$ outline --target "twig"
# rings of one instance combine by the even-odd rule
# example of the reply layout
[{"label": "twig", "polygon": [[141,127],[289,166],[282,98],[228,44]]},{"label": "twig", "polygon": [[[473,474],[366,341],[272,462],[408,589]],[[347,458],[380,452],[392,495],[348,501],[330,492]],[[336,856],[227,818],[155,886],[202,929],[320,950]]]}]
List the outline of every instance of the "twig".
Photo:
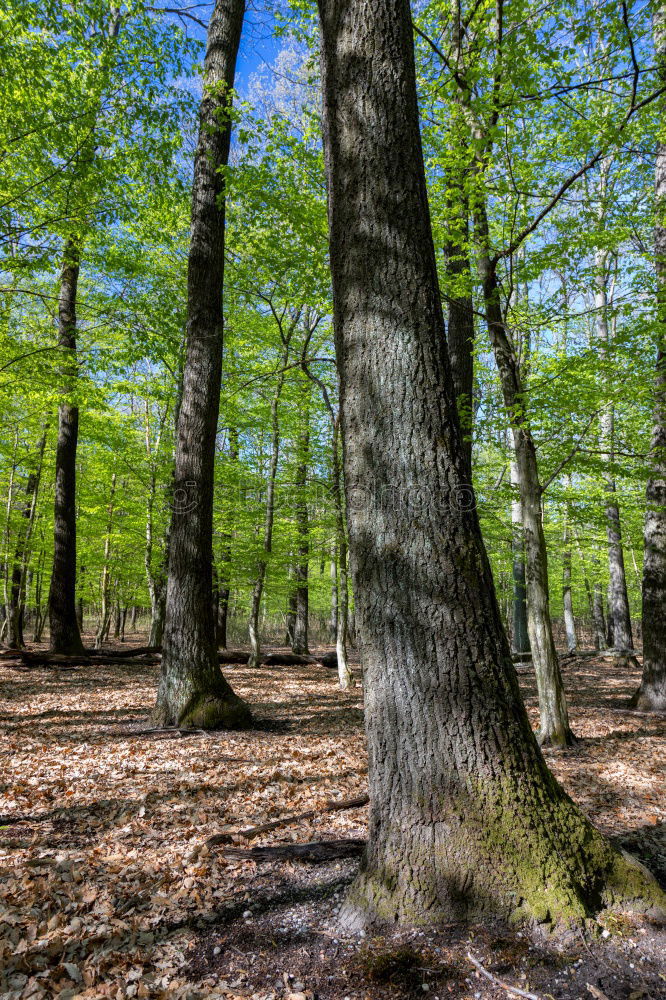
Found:
[{"label": "twig", "polygon": [[470,952],[467,952],[467,957],[472,964],[476,967],[479,972],[492,982],[512,994],[531,1000],[542,1000],[537,995],[520,989],[516,987],[511,986],[494,976],[485,969],[478,960],[473,957]]},{"label": "twig", "polygon": [[206,842],[207,847],[231,843],[234,836],[239,836],[249,840],[285,825],[302,820],[314,818],[321,813],[362,807],[370,801],[368,795],[363,795],[356,798],[345,800],[330,800],[320,809],[313,809],[303,813],[286,815],[276,820],[238,831],[234,834],[225,833],[212,836]]}]

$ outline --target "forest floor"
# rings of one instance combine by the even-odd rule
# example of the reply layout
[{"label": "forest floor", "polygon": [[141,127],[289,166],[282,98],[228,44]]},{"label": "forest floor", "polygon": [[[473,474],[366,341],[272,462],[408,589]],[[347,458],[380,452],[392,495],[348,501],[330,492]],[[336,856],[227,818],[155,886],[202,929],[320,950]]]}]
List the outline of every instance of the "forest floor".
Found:
[{"label": "forest floor", "polygon": [[[616,919],[607,938],[536,943],[504,926],[456,927],[378,937],[346,938],[336,929],[335,912],[359,861],[353,858],[315,865],[292,861],[266,862],[227,857],[223,848],[206,848],[207,837],[323,806],[329,800],[363,795],[367,779],[360,692],[340,693],[334,672],[321,667],[224,668],[235,689],[253,704],[256,728],[242,733],[186,734],[146,732],[159,668],[131,662],[65,670],[0,664],[0,994],[2,998],[78,997],[253,998],[257,1000],[380,1000],[427,996],[434,1000],[496,1000],[514,995],[484,977],[467,958],[470,953],[492,976],[541,1000],[655,1000],[666,995],[666,937],[651,925]],[[639,715],[623,708],[639,677],[600,659],[579,659],[564,668],[579,745],[571,751],[546,753],[549,764],[574,799],[604,832],[622,838],[666,884],[666,718]],[[318,815],[258,838],[253,845],[366,836],[365,808]],[[522,666],[519,677],[536,726],[536,700],[531,668]]]}]

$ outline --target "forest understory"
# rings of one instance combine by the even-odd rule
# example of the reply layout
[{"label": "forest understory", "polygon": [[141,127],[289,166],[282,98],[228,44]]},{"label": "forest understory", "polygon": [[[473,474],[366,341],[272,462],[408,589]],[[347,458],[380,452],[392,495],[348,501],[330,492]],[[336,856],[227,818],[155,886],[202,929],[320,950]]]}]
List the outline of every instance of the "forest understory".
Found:
[{"label": "forest understory", "polygon": [[[343,937],[336,926],[336,908],[359,863],[354,856],[320,863],[232,856],[240,848],[341,839],[366,838],[365,808],[325,812],[328,801],[360,797],[367,791],[367,765],[362,716],[362,691],[340,692],[335,673],[317,665],[226,669],[235,689],[254,705],[255,727],[245,732],[184,733],[148,730],[159,668],[131,661],[66,669],[32,667],[5,659],[0,666],[1,783],[0,787],[1,915],[8,932],[0,944],[0,997],[87,997],[252,998],[256,1000],[383,1000],[390,997],[475,998],[537,997],[541,1000],[655,1000],[666,995],[665,932],[648,924],[615,917],[600,937],[530,940],[526,934],[498,924],[481,927],[447,926],[434,931],[401,931],[377,937]],[[640,677],[611,658],[564,659],[564,675],[578,744],[570,751],[545,751],[554,774],[594,823],[638,856],[666,886],[666,762],[662,751],[666,717],[632,712],[625,706]],[[235,832],[284,816],[312,811],[318,814],[247,841]],[[533,724],[538,720],[533,671],[529,664],[517,668]],[[231,847],[205,845],[211,836],[230,833]],[[146,636],[132,635],[132,644],[143,645]],[[488,979],[470,960],[474,958],[493,979]]]}]

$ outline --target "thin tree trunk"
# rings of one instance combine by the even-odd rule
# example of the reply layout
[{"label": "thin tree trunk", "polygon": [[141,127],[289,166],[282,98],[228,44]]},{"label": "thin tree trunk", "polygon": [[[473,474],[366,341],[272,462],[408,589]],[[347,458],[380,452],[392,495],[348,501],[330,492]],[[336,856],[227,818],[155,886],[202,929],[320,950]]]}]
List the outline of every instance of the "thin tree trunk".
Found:
[{"label": "thin tree trunk", "polygon": [[173,502],[169,545],[166,614],[161,675],[153,718],[157,725],[176,725],[208,729],[248,726],[251,716],[246,703],[234,693],[219,669],[215,623],[212,610],[212,519],[215,447],[221,383],[223,328],[222,295],[224,274],[225,196],[225,168],[228,160],[232,122],[230,108],[236,61],[245,9],[244,0],[216,0],[208,28],[198,144],[195,160],[192,202],[191,238],[188,267],[188,325],[182,396],[178,417]]},{"label": "thin tree trunk", "polygon": [[[633,649],[633,642],[623,549],[620,513],[616,498],[616,485],[613,472],[614,456],[614,405],[610,400],[603,408],[600,419],[600,447],[605,468],[604,477],[605,487],[608,497],[605,507],[608,545],[609,579],[609,624],[612,630],[611,644],[617,649]],[[607,254],[604,249],[596,253],[595,296],[596,324],[602,362],[609,363],[611,351],[611,337],[608,319]],[[600,197],[604,204],[608,166],[605,160],[602,170]]]},{"label": "thin tree trunk", "polygon": [[110,623],[111,611],[109,604],[110,560],[114,508],[116,484],[116,474],[113,473],[111,479],[108,514],[104,545],[103,562],[100,585],[101,601],[100,619],[95,640],[95,648],[101,648],[105,640]]},{"label": "thin tree trunk", "polygon": [[479,264],[490,339],[500,377],[501,386],[513,436],[516,475],[520,493],[525,551],[528,632],[537,683],[540,717],[539,740],[543,745],[567,746],[575,742],[569,723],[565,692],[553,636],[550,611],[547,551],[542,519],[541,498],[536,449],[524,408],[524,391],[515,349],[508,333],[502,310],[496,264],[490,255],[488,222],[482,194],[474,204],[475,232],[480,247]]},{"label": "thin tree trunk", "polygon": [[[223,533],[223,543],[220,558],[220,585],[217,626],[217,644],[223,649],[227,648],[228,617],[231,592],[231,585],[232,544],[234,533],[232,523],[228,530]],[[229,458],[234,467],[237,463],[239,456],[239,437],[237,428],[231,427],[229,431]],[[237,479],[234,473],[233,481],[237,486]],[[229,517],[233,516],[230,510]]]},{"label": "thin tree trunk", "polygon": [[577,642],[571,583],[572,579],[572,557],[569,524],[565,523],[563,542],[563,552],[562,556],[563,564],[562,590],[563,610],[567,649],[570,654],[576,653]]},{"label": "thin tree trunk", "polygon": [[308,581],[310,546],[309,541],[309,518],[307,498],[307,479],[310,437],[309,428],[310,413],[309,402],[310,385],[306,383],[300,410],[303,422],[298,444],[299,460],[296,471],[295,483],[296,493],[296,522],[298,539],[297,548],[297,559],[294,566],[295,590],[294,594],[295,600],[292,651],[297,654],[307,654],[309,650],[308,639],[309,597]]},{"label": "thin tree trunk", "polygon": [[283,349],[280,361],[280,370],[271,404],[271,449],[266,488],[266,496],[262,552],[257,565],[251,600],[251,606],[248,627],[251,650],[247,665],[256,669],[261,661],[261,648],[259,618],[267,570],[272,551],[273,531],[275,508],[275,492],[280,450],[279,404],[284,384],[284,371],[288,362],[290,340],[296,325],[298,316],[292,319],[286,334],[280,329]]},{"label": "thin tree trunk", "polygon": [[[512,546],[512,579],[513,585],[512,608],[512,652],[518,654],[530,654],[530,644],[528,630],[525,559],[525,549],[523,531],[522,507],[519,495],[512,495],[511,508]],[[511,484],[518,492],[518,481],[515,460],[511,462]]]},{"label": "thin tree trunk", "polygon": [[[340,383],[350,549],[366,689],[370,807],[369,840],[361,871],[342,909],[341,923],[354,929],[369,922],[432,924],[491,913],[572,922],[644,894],[644,905],[666,908],[666,898],[650,876],[616,852],[562,791],[546,767],[526,716],[501,621],[475,509],[462,509],[454,502],[467,474],[444,331],[419,132],[410,8],[407,0],[320,0],[325,156],[327,170],[336,352]],[[399,490],[400,503],[386,502]]]},{"label": "thin tree trunk", "polygon": [[25,606],[27,569],[30,556],[30,545],[35,521],[40,482],[48,427],[46,425],[37,448],[36,468],[29,474],[26,486],[26,499],[23,511],[23,519],[16,544],[12,574],[12,583],[9,599],[9,644],[15,648],[22,648],[24,644],[23,631],[23,623]]},{"label": "thin tree trunk", "polygon": [[331,606],[329,628],[330,638],[332,642],[336,642],[338,627],[338,597],[337,574],[337,558],[336,547],[334,543],[332,550],[330,564],[331,596]]},{"label": "thin tree trunk", "polygon": [[341,689],[346,690],[353,686],[353,676],[347,659],[348,627],[348,607],[349,601],[348,592],[347,559],[347,539],[344,520],[344,495],[343,472],[340,459],[340,420],[339,416],[333,421],[333,476],[334,502],[336,521],[336,557],[335,564],[337,568],[336,633],[336,647],[339,683]]},{"label": "thin tree trunk", "polygon": [[[641,710],[666,711],[666,144],[663,140],[658,143],[655,170],[655,262],[657,278],[657,358],[655,376],[655,394],[650,471],[646,493],[647,508],[644,529],[644,554],[642,590],[643,675],[640,686],[632,701]],[[653,33],[661,86],[666,85],[666,2],[658,0],[653,16]],[[662,100],[661,125],[666,121],[666,105]]]}]

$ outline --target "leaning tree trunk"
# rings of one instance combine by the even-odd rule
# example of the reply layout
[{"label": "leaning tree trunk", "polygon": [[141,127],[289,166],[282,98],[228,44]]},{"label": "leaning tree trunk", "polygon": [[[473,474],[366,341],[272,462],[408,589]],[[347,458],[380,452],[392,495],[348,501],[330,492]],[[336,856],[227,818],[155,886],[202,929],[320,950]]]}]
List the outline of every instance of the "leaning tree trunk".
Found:
[{"label": "leaning tree trunk", "polygon": [[[655,227],[655,259],[657,278],[657,360],[655,378],[655,399],[650,472],[646,490],[647,507],[644,531],[644,556],[642,590],[643,673],[640,687],[632,700],[639,709],[651,711],[666,711],[666,142],[663,136],[666,108],[661,102],[662,138],[658,146],[655,173],[656,222]],[[666,84],[666,3],[662,0],[656,6],[653,18],[653,31],[662,87]]]},{"label": "leaning tree trunk", "polygon": [[172,515],[169,547],[166,613],[161,674],[153,717],[156,724],[189,726],[207,729],[247,726],[251,718],[247,704],[235,694],[220,672],[212,607],[212,519],[215,445],[221,383],[223,325],[222,301],[225,230],[224,192],[232,123],[230,109],[236,61],[245,9],[245,0],[217,0],[208,27],[198,144],[195,160],[192,202],[191,238],[188,267],[188,322],[182,398],[178,419]]},{"label": "leaning tree trunk", "polygon": [[484,198],[481,193],[475,201],[475,228],[480,247],[479,268],[482,279],[488,330],[500,378],[504,401],[512,429],[516,475],[520,496],[524,539],[529,643],[532,655],[537,683],[540,718],[539,740],[542,745],[567,746],[575,742],[570,728],[564,687],[553,635],[549,599],[548,563],[541,505],[542,493],[539,480],[536,448],[524,409],[524,393],[518,359],[507,330],[502,310],[496,263],[490,255],[488,223]]},{"label": "leaning tree trunk", "polygon": [[666,897],[645,870],[624,858],[591,825],[550,775],[529,725],[500,617],[476,511],[455,502],[467,473],[446,345],[420,142],[409,0],[320,0],[325,152],[327,169],[336,351],[340,382],[350,549],[366,689],[370,803],[369,842],[360,873],[340,914],[348,928],[379,920],[414,924],[473,918],[490,913],[557,921],[573,921],[640,896],[643,906],[666,907]]},{"label": "leaning tree trunk", "polygon": [[83,650],[76,609],[76,463],[79,421],[79,407],[71,400],[78,373],[76,354],[76,308],[80,261],[80,248],[77,238],[71,236],[66,243],[59,298],[59,345],[68,360],[63,371],[67,386],[59,406],[56,454],[56,471],[54,517],[54,555],[48,605],[51,651],[60,654],[80,654]]}]

